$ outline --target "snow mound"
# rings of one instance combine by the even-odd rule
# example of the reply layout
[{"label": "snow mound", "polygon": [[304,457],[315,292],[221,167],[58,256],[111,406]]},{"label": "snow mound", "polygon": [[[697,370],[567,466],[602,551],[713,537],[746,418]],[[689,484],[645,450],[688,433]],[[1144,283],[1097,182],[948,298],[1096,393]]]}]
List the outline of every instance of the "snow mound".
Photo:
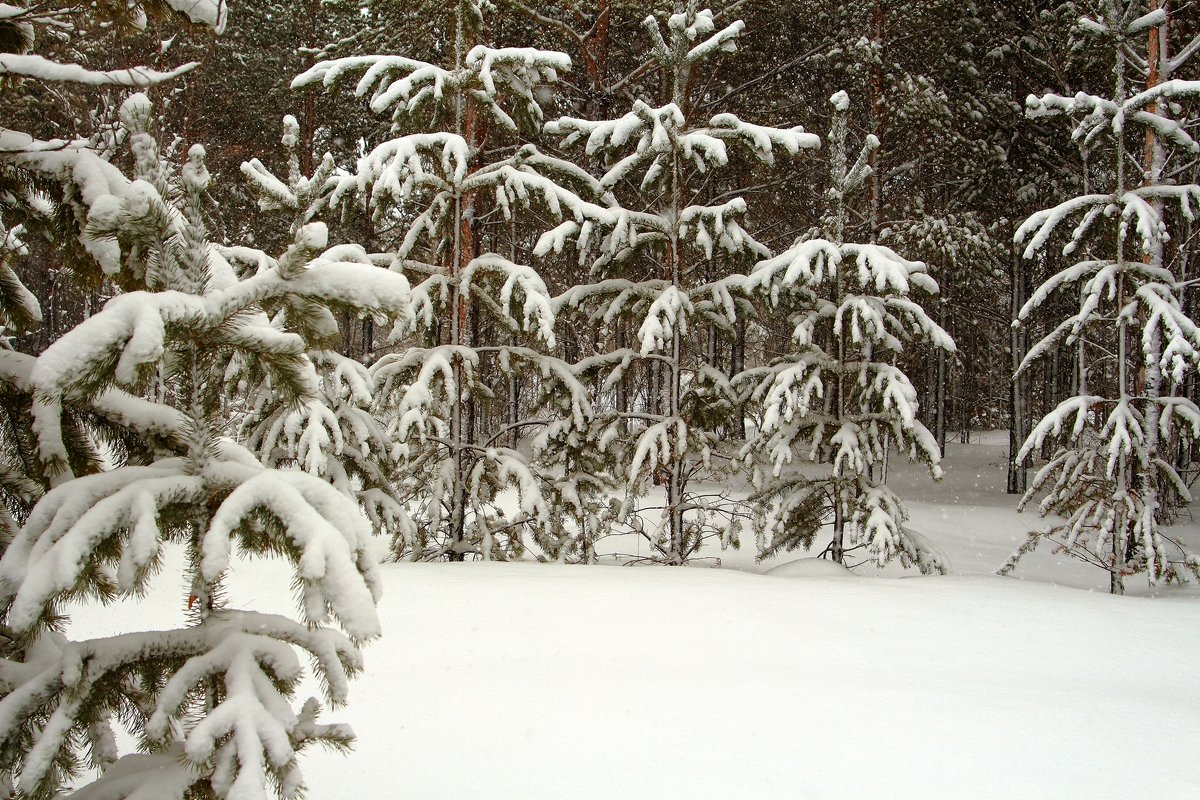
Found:
[{"label": "snow mound", "polygon": [[843,565],[823,558],[810,557],[789,561],[768,570],[763,574],[782,577],[813,578],[839,578],[854,577],[852,572]]}]

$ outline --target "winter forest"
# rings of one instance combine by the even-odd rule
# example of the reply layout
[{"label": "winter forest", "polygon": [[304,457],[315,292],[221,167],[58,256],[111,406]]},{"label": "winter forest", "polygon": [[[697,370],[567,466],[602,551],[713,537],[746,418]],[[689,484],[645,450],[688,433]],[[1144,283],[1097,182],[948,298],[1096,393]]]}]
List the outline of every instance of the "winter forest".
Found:
[{"label": "winter forest", "polygon": [[560,0],[5,0],[0,18],[0,800],[255,800],[273,798],[1187,797],[1200,796],[1200,528],[1191,499],[1200,471],[1200,0]]}]

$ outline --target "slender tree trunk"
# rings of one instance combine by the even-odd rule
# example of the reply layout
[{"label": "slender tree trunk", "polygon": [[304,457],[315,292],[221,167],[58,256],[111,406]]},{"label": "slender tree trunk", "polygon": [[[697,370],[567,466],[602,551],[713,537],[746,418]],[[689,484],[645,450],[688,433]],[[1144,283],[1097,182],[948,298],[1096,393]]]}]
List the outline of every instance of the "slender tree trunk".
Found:
[{"label": "slender tree trunk", "polygon": [[[744,314],[739,314],[735,322],[735,336],[730,355],[730,374],[735,376],[740,374],[745,368],[745,350],[746,322]],[[745,441],[746,437],[745,414],[745,409],[741,405],[737,408],[734,423],[734,433],[739,441]]]},{"label": "slender tree trunk", "polygon": [[[672,449],[667,488],[667,507],[669,530],[669,563],[682,564],[689,554],[685,552],[684,502],[687,464],[684,444],[678,430],[683,424],[681,406],[683,346],[678,318],[674,323],[670,355],[666,378],[664,418],[671,427],[667,437]],[[666,278],[677,291],[683,292],[683,268],[679,224],[680,215],[684,207],[684,172],[677,147],[672,154],[669,206],[670,231],[667,246]],[[690,72],[682,53],[676,53],[680,59],[674,71],[672,89],[672,101],[687,114],[687,89],[690,78]],[[695,1],[689,0],[687,14],[689,21],[695,17]]]},{"label": "slender tree trunk", "polygon": [[[1060,399],[1057,390],[1057,377],[1058,369],[1056,361],[1059,357],[1059,347],[1055,345],[1048,360],[1043,360],[1040,370],[1042,394],[1045,414],[1051,413]],[[1043,460],[1048,460],[1053,456],[1055,444],[1048,438],[1043,442],[1041,456]]]},{"label": "slender tree trunk", "polygon": [[510,426],[509,441],[509,447],[515,450],[518,446],[520,437],[517,425],[520,419],[520,398],[521,382],[515,374],[509,378],[509,414],[508,422]]},{"label": "slender tree trunk", "polygon": [[[944,455],[946,451],[947,415],[947,354],[945,350],[937,347],[935,390],[936,397],[935,434],[939,449]],[[948,295],[949,288],[945,268],[942,269],[943,279],[947,284],[943,289],[938,308],[939,324],[943,330],[948,330]]]},{"label": "slender tree trunk", "polygon": [[[844,479],[835,474],[833,481],[834,516],[832,540],[829,546],[831,560],[840,564],[844,562],[845,516],[845,506],[847,490]],[[836,379],[833,385],[834,412],[838,421],[845,420],[847,413],[847,404],[846,399],[848,390],[844,370],[847,358],[846,342],[844,336],[836,335],[836,349],[838,366]],[[835,307],[840,307],[843,301],[844,287],[842,271],[838,269],[834,283],[834,294],[833,303]],[[840,177],[844,181],[844,166]],[[837,243],[842,244],[840,234]]]},{"label": "slender tree trunk", "polygon": [[[464,405],[466,370],[461,359],[456,356],[453,360],[454,389],[450,419],[450,437],[454,467],[454,483],[451,497],[449,543],[448,557],[452,562],[465,560],[467,493],[467,462],[465,450]],[[451,323],[449,344],[454,347],[462,347],[468,324],[469,297],[460,287],[459,275],[469,262],[473,244],[473,199],[458,192],[455,196],[455,217],[453,249],[450,268],[451,286]],[[455,132],[466,139],[473,129],[471,109],[467,104],[463,92],[459,90],[455,99]],[[466,49],[464,12],[460,1],[456,14],[455,69],[462,69]]]},{"label": "slender tree trunk", "polygon": [[869,154],[868,163],[872,169],[870,180],[870,210],[871,242],[877,241],[882,219],[882,191],[883,173],[882,164],[884,135],[886,126],[883,99],[884,84],[883,53],[886,31],[886,13],[884,7],[884,0],[872,0],[871,21],[871,40],[876,50],[875,59],[870,70],[869,92],[870,120],[871,129],[881,144]]},{"label": "slender tree trunk", "polygon": [[[1146,442],[1145,462],[1139,465],[1139,485],[1144,502],[1153,504],[1153,514],[1159,516],[1161,499],[1153,465],[1159,454],[1160,397],[1162,393],[1163,375],[1160,364],[1161,350],[1161,333],[1157,326],[1145,339],[1143,396]],[[1147,78],[1145,89],[1150,90],[1159,84],[1161,79],[1161,67],[1167,55],[1167,37],[1168,25],[1150,27],[1148,34]],[[1146,126],[1143,161],[1146,186],[1161,183],[1166,154],[1153,127]],[[1164,268],[1163,242],[1156,237],[1149,251],[1144,254],[1144,262],[1155,268]],[[1161,220],[1163,213],[1163,201],[1157,198],[1150,201]],[[1159,0],[1149,0],[1150,12],[1157,10],[1161,6]],[[1158,103],[1150,103],[1146,110],[1150,113],[1158,113]],[[1154,554],[1146,553],[1147,558],[1152,558]]]},{"label": "slender tree trunk", "polygon": [[[1009,452],[1006,490],[1008,494],[1024,494],[1028,486],[1027,464],[1025,460],[1018,462],[1017,455],[1028,434],[1027,385],[1027,375],[1017,373],[1026,352],[1027,332],[1025,325],[1017,325],[1018,315],[1025,301],[1025,271],[1022,256],[1015,244],[1010,244],[1010,315],[1014,324],[1010,329],[1009,348],[1011,373],[1014,377],[1009,383]],[[1008,241],[1013,242],[1013,237],[1010,233]]]},{"label": "slender tree trunk", "polygon": [[[616,384],[616,405],[618,413],[623,415],[628,413],[630,409],[629,398],[629,374],[627,370]],[[617,350],[623,351],[628,347],[627,332],[627,327],[624,320],[618,319],[615,324],[616,329],[615,333]],[[627,429],[626,420],[622,419],[622,426]]]},{"label": "slender tree trunk", "polygon": [[[1132,523],[1122,502],[1117,508],[1117,521],[1113,528],[1111,545],[1110,592],[1114,594],[1124,594],[1123,576],[1128,554],[1128,542]],[[1126,314],[1119,314],[1117,322],[1117,390],[1119,403],[1131,404],[1128,352],[1129,322]],[[1120,107],[1127,97],[1125,43],[1123,37],[1118,37],[1115,70],[1116,88],[1114,102]],[[1123,308],[1126,302],[1127,288],[1123,270],[1125,247],[1124,229],[1118,232],[1116,246],[1117,290],[1117,309]],[[1122,197],[1126,190],[1126,150],[1123,136],[1115,136],[1116,183],[1114,197]],[[1135,466],[1123,450],[1118,457],[1117,480],[1117,493],[1122,497],[1134,487],[1136,480],[1131,480],[1131,471]]]},{"label": "slender tree trunk", "polygon": [[[301,140],[298,147],[301,173],[306,176],[312,175],[314,170],[314,161],[315,135],[317,124],[316,98],[318,87],[308,86],[302,90],[301,103],[300,136]],[[319,16],[321,0],[306,0],[305,7],[306,20],[305,43],[306,48],[318,48],[324,41],[319,38],[320,34]],[[311,58],[305,58],[305,68],[311,66]]]},{"label": "slender tree trunk", "polygon": [[366,366],[370,366],[374,360],[374,322],[369,316],[362,321],[361,338],[361,362]]}]

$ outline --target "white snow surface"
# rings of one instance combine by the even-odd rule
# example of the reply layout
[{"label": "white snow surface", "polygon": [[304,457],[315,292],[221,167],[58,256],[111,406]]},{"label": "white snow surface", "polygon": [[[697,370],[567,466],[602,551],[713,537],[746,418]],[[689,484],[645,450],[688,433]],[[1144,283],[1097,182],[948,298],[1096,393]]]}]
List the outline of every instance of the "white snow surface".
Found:
[{"label": "white snow surface", "polygon": [[[1004,440],[992,433],[980,444],[948,446],[945,482],[932,487],[916,467],[895,469],[890,483],[913,512],[910,524],[947,552],[954,574],[940,578],[864,567],[844,578],[795,560],[814,554],[800,552],[755,565],[750,541],[742,551],[721,553],[721,569],[480,563],[384,565],[383,638],[366,648],[366,671],[352,684],[349,707],[327,713],[326,721],[349,722],[360,738],[350,757],[313,749],[301,758],[311,797],[376,799],[397,797],[508,800],[804,798],[1179,798],[1200,796],[1200,586],[1151,588],[1131,579],[1131,590],[1147,596],[1112,597],[1101,592],[1106,574],[1046,551],[1027,556],[1012,579],[990,576],[1039,519],[1014,512],[1016,498],[1004,495]],[[178,561],[166,564],[161,587],[129,606],[75,609],[71,637],[179,625],[187,592],[170,582]],[[285,568],[274,562],[235,563],[229,601],[258,612],[288,611],[292,602]],[[1181,535],[1200,542],[1200,525],[1187,520]],[[609,542],[609,548],[632,551],[634,542]]]}]

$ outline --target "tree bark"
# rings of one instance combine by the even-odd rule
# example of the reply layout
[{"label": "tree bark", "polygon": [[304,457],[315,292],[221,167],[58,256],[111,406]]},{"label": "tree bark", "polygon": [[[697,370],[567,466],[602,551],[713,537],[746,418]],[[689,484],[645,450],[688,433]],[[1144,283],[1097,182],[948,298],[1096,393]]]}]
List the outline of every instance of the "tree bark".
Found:
[{"label": "tree bark", "polygon": [[1009,451],[1006,490],[1008,494],[1024,494],[1028,487],[1027,460],[1018,461],[1017,456],[1028,434],[1028,383],[1026,374],[1017,374],[1027,350],[1028,334],[1026,326],[1018,323],[1018,315],[1025,301],[1026,287],[1026,271],[1022,257],[1010,233],[1010,314],[1012,321],[1009,340],[1010,369],[1013,376],[1009,388]]},{"label": "tree bark", "polygon": [[877,242],[882,218],[882,163],[884,134],[886,126],[883,99],[884,84],[883,53],[886,30],[886,14],[882,0],[873,0],[871,15],[871,41],[875,48],[875,59],[870,70],[869,93],[870,119],[871,130],[880,142],[880,146],[871,151],[868,157],[868,163],[872,169],[870,180],[870,214],[871,242]]}]

